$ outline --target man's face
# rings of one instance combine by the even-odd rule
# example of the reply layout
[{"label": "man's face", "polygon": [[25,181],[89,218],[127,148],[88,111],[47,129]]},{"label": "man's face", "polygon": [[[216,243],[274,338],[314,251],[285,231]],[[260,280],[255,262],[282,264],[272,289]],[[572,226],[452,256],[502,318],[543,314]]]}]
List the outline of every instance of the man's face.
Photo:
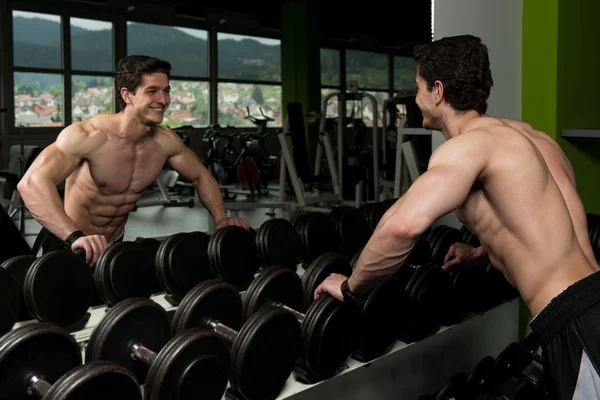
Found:
[{"label": "man's face", "polygon": [[423,128],[427,129],[436,130],[440,129],[438,121],[439,119],[439,111],[436,106],[436,97],[435,99],[436,90],[435,86],[430,92],[427,87],[427,82],[417,73],[415,80],[416,88],[417,88],[416,103],[423,115]]},{"label": "man's face", "polygon": [[163,120],[164,114],[170,103],[170,87],[169,80],[166,74],[162,73],[144,74],[141,82],[137,88],[135,94],[132,94],[132,104],[135,114],[144,121],[154,124],[160,124]]}]

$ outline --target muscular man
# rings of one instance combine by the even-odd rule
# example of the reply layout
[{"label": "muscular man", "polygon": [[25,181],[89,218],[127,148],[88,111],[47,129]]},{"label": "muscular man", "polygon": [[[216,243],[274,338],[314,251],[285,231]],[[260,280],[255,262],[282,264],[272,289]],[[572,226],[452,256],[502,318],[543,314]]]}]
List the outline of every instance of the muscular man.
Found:
[{"label": "muscular man", "polygon": [[[93,265],[111,242],[122,240],[128,216],[145,189],[158,177],[165,163],[186,178],[194,185],[199,199],[215,221],[217,229],[226,225],[236,225],[248,228],[248,223],[238,217],[228,218],[217,182],[194,154],[170,128],[160,125],[170,101],[169,82],[171,65],[166,61],[146,56],[130,56],[118,61],[115,77],[115,88],[120,111],[115,114],[101,114],[67,127],[58,135],[56,141],[42,151],[18,184],[18,189],[28,209],[37,221],[60,241],[70,244],[71,249],[85,248],[87,261]],[[58,194],[57,185],[65,180],[64,206]]]},{"label": "muscular man", "polygon": [[[576,189],[576,180],[571,164],[556,141],[552,140],[549,136],[526,123],[507,119],[500,120],[518,130],[533,142],[543,157],[549,170],[562,193],[569,210],[579,244],[590,263],[596,270],[600,269],[596,260],[589,236],[585,209]],[[488,261],[487,254],[483,246],[475,247],[462,243],[451,246],[445,257],[443,268],[447,271],[457,265],[466,266],[479,265]]]},{"label": "muscular man", "polygon": [[487,100],[493,83],[487,50],[479,38],[467,35],[442,39],[417,47],[414,54],[418,67],[416,79],[418,93],[416,101],[423,113],[423,127],[441,131],[447,140],[431,156],[428,169],[385,214],[362,252],[351,276],[331,275],[315,290],[315,298],[326,292],[343,302],[361,295],[390,277],[402,264],[418,238],[434,221],[453,211],[466,226],[478,237],[490,260],[519,291],[534,318],[531,324],[533,331],[539,334],[546,361],[545,369],[551,377],[559,399],[600,398],[600,347],[597,340],[600,333],[600,276],[588,250],[578,240],[582,233],[572,222],[577,216],[564,186],[557,184],[544,158],[548,151],[540,151],[532,138],[535,134],[526,131],[521,124],[487,116]]}]

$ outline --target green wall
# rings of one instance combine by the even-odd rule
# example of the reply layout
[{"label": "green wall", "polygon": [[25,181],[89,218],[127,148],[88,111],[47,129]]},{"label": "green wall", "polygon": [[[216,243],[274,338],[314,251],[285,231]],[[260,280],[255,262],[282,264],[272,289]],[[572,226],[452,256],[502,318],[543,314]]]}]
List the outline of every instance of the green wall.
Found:
[{"label": "green wall", "polygon": [[[560,0],[559,4],[558,39],[558,82],[557,125],[559,129],[600,129],[600,101],[594,87],[594,80],[600,70],[600,54],[598,50],[600,43],[600,25],[597,18],[600,12],[600,3],[596,0],[580,0],[576,1]],[[572,163],[577,177],[578,191],[588,212],[600,213],[600,139],[571,138],[567,140],[560,138],[559,142]]]},{"label": "green wall", "polygon": [[578,185],[578,191],[588,212],[600,213],[600,186],[597,181],[600,176],[600,139],[571,138],[567,140],[560,137],[562,129],[600,129],[600,103],[593,88],[593,78],[600,69],[600,55],[596,50],[600,41],[600,25],[597,21],[597,16],[600,11],[600,3],[596,0],[524,0],[523,25],[523,115],[524,120],[556,139],[565,152],[574,168]]},{"label": "green wall", "polygon": [[[579,194],[588,212],[600,213],[600,139],[560,138],[562,129],[600,129],[600,103],[594,89],[594,79],[600,69],[600,54],[597,50],[600,43],[600,25],[597,20],[600,10],[600,3],[596,0],[524,0],[523,20],[522,114],[524,120],[557,140],[572,164],[576,175]],[[520,318],[522,335],[527,325],[528,315],[527,307],[522,307]]]}]

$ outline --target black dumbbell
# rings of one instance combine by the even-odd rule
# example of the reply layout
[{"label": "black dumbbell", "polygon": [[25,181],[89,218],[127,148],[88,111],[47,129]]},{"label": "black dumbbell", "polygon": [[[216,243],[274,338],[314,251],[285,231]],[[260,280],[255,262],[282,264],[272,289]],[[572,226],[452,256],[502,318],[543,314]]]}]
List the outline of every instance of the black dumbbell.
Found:
[{"label": "black dumbbell", "polygon": [[39,257],[29,256],[19,256],[6,260],[2,265],[13,277],[22,292],[21,308],[25,308],[29,313],[21,312],[21,318],[36,319],[42,322],[48,322],[61,327],[72,327],[85,323],[89,317],[88,309],[92,304],[94,293],[94,280],[89,265],[85,263],[82,251],[74,252],[63,250],[59,250],[43,254]]},{"label": "black dumbbell", "polygon": [[338,252],[348,257],[352,257],[358,249],[362,248],[368,241],[372,233],[369,225],[364,215],[356,207],[348,206],[338,206],[329,213],[329,216],[333,221],[337,231],[339,243],[337,249]]},{"label": "black dumbbell", "polygon": [[1,336],[10,331],[19,319],[20,311],[25,306],[21,304],[21,290],[13,276],[6,270],[0,267],[0,336]]},{"label": "black dumbbell", "polygon": [[229,395],[233,397],[240,396],[248,400],[259,399],[273,399],[279,394],[291,374],[302,347],[300,325],[294,315],[278,307],[266,307],[254,314],[243,323],[243,307],[241,295],[236,287],[222,280],[212,279],[203,282],[196,286],[183,298],[172,319],[172,333],[177,335],[192,327],[201,327],[217,334],[230,345],[231,363]]},{"label": "black dumbbell", "polygon": [[224,281],[234,286],[239,290],[245,290],[253,279],[256,272],[260,269],[261,263],[256,243],[256,232],[251,228],[248,230],[238,226],[226,226],[216,231],[210,239],[207,252],[209,264],[213,277]]},{"label": "black dumbbell", "polygon": [[25,400],[35,398],[47,400],[76,400],[80,399],[93,400],[129,400],[142,399],[140,387],[133,374],[117,364],[99,361],[82,364],[81,349],[73,337],[64,329],[48,323],[33,323],[15,329],[0,338],[0,397],[4,400]]},{"label": "black dumbbell", "polygon": [[544,363],[541,355],[537,353],[535,344],[537,340],[537,335],[531,335],[522,343],[512,342],[500,353],[496,359],[496,374],[497,378],[500,383],[491,393],[510,398],[521,399],[546,399],[548,395],[546,384],[546,379],[543,367]]},{"label": "black dumbbell", "polygon": [[310,212],[300,215],[294,222],[294,226],[300,239],[302,266],[306,267],[316,258],[321,255],[328,252],[336,252],[338,247],[338,234],[333,220],[326,214],[318,212]]},{"label": "black dumbbell", "polygon": [[496,364],[495,360],[492,356],[488,356],[481,359],[475,366],[469,374],[466,381],[465,399],[476,399],[481,394],[486,392],[492,388],[497,384]]},{"label": "black dumbbell", "polygon": [[132,298],[122,301],[110,308],[92,332],[85,351],[86,362],[101,360],[113,362],[120,365],[135,374],[137,381],[144,385],[144,399],[153,400],[174,398],[187,399],[199,396],[206,399],[220,399],[225,391],[227,385],[230,358],[227,346],[217,335],[203,329],[189,329],[177,335],[171,335],[170,321],[165,310],[152,300],[144,298]]},{"label": "black dumbbell", "polygon": [[160,285],[166,293],[165,298],[172,306],[177,306],[183,297],[196,285],[205,280],[214,278],[210,268],[208,256],[208,249],[211,236],[206,233],[197,231],[198,232],[177,233],[170,236],[160,243],[156,251],[155,262],[156,274]]},{"label": "black dumbbell", "polygon": [[299,380],[306,383],[314,383],[331,377],[348,358],[356,347],[358,337],[360,332],[359,315],[355,305],[346,305],[329,296],[323,296],[309,306],[306,312],[301,312],[303,294],[302,281],[296,273],[284,267],[273,266],[261,271],[245,293],[243,302],[244,316],[250,318],[263,308],[275,306],[287,311],[294,315],[301,325],[303,351],[294,372]]},{"label": "black dumbbell", "polygon": [[141,244],[129,241],[113,243],[101,254],[95,266],[94,275],[95,287],[99,297],[108,307],[113,306],[121,301],[129,298],[150,297],[154,291],[155,277],[154,260],[149,257],[148,253]]},{"label": "black dumbbell", "polygon": [[295,228],[290,221],[282,218],[275,218],[266,221],[260,225],[256,237],[256,244],[261,262],[263,267],[268,267],[273,265],[284,266],[295,271],[300,262],[300,253],[301,249],[299,236]]}]

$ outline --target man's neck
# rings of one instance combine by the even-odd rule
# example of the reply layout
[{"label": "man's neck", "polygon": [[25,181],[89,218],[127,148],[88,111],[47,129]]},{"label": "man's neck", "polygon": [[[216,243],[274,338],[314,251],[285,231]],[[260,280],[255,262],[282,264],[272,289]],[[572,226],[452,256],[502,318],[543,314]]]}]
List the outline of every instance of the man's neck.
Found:
[{"label": "man's neck", "polygon": [[467,126],[474,120],[482,116],[477,111],[471,110],[464,113],[458,113],[454,111],[449,112],[443,120],[442,125],[441,131],[446,139],[448,140],[461,134],[465,132]]},{"label": "man's neck", "polygon": [[152,133],[156,126],[143,123],[138,117],[123,110],[122,112],[117,114],[119,118],[118,129],[116,136],[129,142],[138,143],[143,141]]}]

